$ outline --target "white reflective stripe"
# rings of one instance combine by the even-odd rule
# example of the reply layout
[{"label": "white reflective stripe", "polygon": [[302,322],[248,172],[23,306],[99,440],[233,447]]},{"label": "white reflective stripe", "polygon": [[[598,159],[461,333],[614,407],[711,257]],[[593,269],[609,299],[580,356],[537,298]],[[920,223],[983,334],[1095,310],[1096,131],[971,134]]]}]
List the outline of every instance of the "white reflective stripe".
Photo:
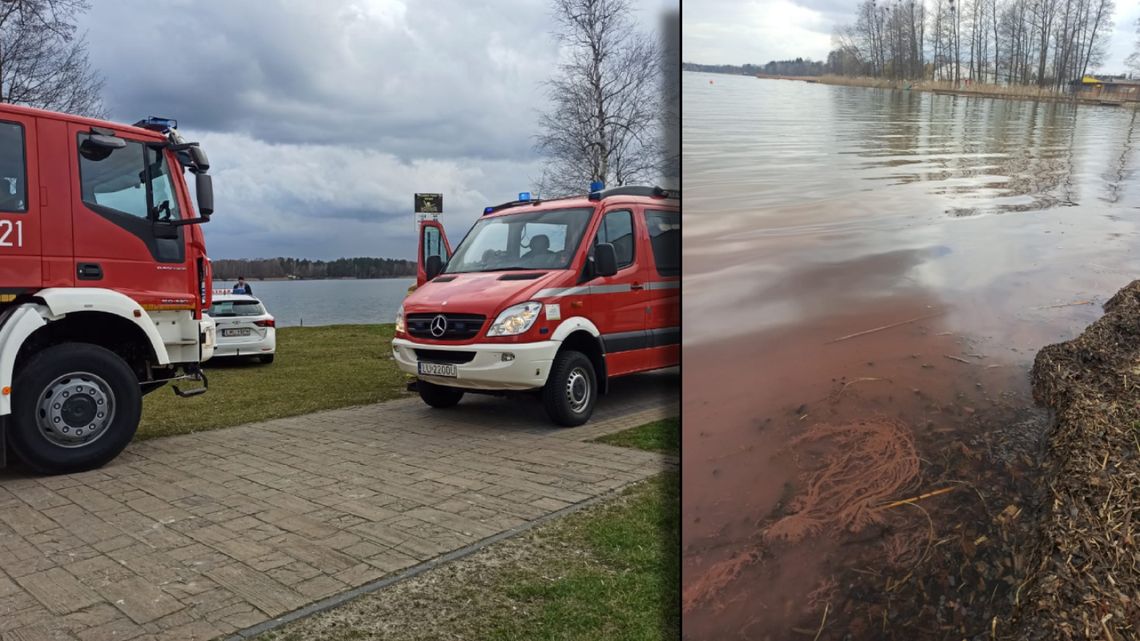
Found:
[{"label": "white reflective stripe", "polygon": [[[578,286],[566,288],[550,288],[541,290],[533,297],[539,299],[566,296],[604,294],[628,292],[632,289],[630,284],[616,284],[612,285],[596,285]],[[644,289],[652,290],[657,289],[669,289],[680,288],[680,281],[652,281],[644,284]]]},{"label": "white reflective stripe", "polygon": [[617,284],[615,285],[605,285],[579,286],[567,288],[552,288],[540,290],[535,296],[535,298],[545,298],[576,295],[583,295],[617,293],[626,292],[631,290],[630,284]]}]

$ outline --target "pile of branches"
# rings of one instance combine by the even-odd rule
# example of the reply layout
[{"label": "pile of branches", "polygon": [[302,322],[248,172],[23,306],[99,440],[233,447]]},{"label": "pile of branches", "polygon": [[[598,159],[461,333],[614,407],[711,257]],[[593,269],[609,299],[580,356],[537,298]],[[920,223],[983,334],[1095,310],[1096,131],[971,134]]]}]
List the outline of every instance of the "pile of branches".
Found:
[{"label": "pile of branches", "polygon": [[1055,425],[1048,438],[1046,477],[1050,485],[1040,524],[1041,539],[1028,567],[1028,579],[1018,601],[1015,630],[1018,639],[1130,639],[1140,637],[1140,526],[1138,508],[1140,500],[1140,279],[1126,286],[1105,304],[1105,315],[1072,341],[1046,347],[1037,354],[1032,373],[1034,397],[1055,412]]}]

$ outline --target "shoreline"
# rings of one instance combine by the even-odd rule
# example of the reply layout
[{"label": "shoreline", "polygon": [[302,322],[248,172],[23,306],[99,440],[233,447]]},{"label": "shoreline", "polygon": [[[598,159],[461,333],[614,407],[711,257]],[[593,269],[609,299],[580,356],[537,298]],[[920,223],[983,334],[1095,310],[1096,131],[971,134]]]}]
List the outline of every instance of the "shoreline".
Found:
[{"label": "shoreline", "polygon": [[1128,100],[1099,97],[1085,97],[1018,85],[1006,86],[987,84],[975,85],[971,87],[954,87],[952,82],[944,81],[919,80],[919,81],[894,80],[857,76],[853,77],[829,75],[817,76],[787,76],[758,74],[756,78],[764,80],[780,80],[799,81],[815,84],[890,89],[908,91],[928,92],[943,95],[1036,101],[1063,102],[1109,106],[1127,106],[1140,107],[1140,100]]}]

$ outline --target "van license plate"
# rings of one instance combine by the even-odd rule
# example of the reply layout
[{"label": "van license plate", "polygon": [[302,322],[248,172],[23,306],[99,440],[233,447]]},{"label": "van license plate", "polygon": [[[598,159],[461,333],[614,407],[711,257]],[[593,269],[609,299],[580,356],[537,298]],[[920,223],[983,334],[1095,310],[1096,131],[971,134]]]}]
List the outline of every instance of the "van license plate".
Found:
[{"label": "van license plate", "polygon": [[251,330],[247,328],[242,328],[238,329],[226,329],[222,330],[222,336],[248,336],[251,334]]},{"label": "van license plate", "polygon": [[432,363],[418,362],[418,372],[421,375],[457,378],[457,364]]}]

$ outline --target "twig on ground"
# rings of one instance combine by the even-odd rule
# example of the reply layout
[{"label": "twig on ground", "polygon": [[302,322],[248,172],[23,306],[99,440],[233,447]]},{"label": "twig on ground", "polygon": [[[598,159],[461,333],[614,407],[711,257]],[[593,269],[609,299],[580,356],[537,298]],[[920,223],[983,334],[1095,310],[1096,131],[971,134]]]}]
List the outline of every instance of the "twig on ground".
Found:
[{"label": "twig on ground", "polygon": [[821,622],[818,630],[813,640],[814,641],[818,641],[820,635],[825,625],[830,605],[830,602],[825,604],[825,608]]},{"label": "twig on ground", "polygon": [[889,509],[900,505],[913,503],[917,501],[947,493],[954,490],[954,487],[947,487],[909,498],[895,501],[882,506],[877,509]]},{"label": "twig on ground", "polygon": [[864,382],[881,381],[886,379],[875,377],[860,377],[847,382],[843,386],[835,396],[835,400],[837,400],[847,388],[849,386],[856,383],[860,382]]},{"label": "twig on ground", "polygon": [[1046,306],[1042,306],[1034,308],[1039,310],[1046,309],[1053,309],[1074,306],[1092,305],[1095,302],[1091,300],[1085,300],[1069,303]]},{"label": "twig on ground", "polygon": [[971,364],[971,362],[963,358],[951,355],[944,354],[945,358],[957,361],[963,363],[967,364]]},{"label": "twig on ground", "polygon": [[828,341],[824,344],[830,344],[893,328],[927,319],[933,318],[944,313],[940,311],[936,313],[918,317],[858,332],[844,336]]}]

